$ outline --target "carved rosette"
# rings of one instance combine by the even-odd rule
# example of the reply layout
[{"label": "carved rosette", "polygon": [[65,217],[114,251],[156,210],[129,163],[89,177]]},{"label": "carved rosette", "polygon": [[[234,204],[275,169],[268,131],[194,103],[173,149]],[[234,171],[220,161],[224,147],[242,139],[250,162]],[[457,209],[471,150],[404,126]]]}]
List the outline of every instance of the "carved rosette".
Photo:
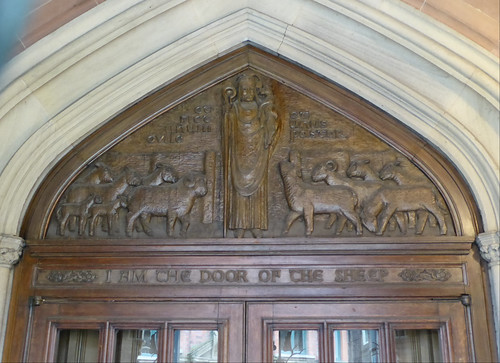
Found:
[{"label": "carved rosette", "polygon": [[409,282],[433,281],[437,281],[442,282],[447,281],[451,277],[451,273],[444,269],[405,269],[397,275],[402,278],[402,280]]},{"label": "carved rosette", "polygon": [[500,232],[498,231],[496,232],[479,234],[476,239],[476,243],[477,243],[480,249],[481,256],[484,260],[488,262],[489,266],[500,265]]},{"label": "carved rosette", "polygon": [[97,277],[97,275],[91,271],[87,270],[82,271],[52,271],[48,274],[47,279],[54,283],[66,283],[70,282],[77,283],[92,283]]},{"label": "carved rosette", "polygon": [[0,265],[5,266],[12,266],[18,262],[22,254],[23,249],[25,245],[24,239],[16,236],[2,234],[0,237]]}]

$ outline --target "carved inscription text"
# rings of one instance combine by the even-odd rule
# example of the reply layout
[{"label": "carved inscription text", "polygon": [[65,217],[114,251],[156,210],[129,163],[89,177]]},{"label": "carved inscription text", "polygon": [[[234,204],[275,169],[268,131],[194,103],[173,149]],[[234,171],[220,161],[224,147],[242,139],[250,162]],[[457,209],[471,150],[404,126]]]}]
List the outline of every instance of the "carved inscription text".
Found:
[{"label": "carved inscription text", "polygon": [[290,143],[298,139],[348,139],[350,136],[350,131],[346,129],[333,127],[330,124],[328,120],[311,117],[310,111],[303,110],[299,111],[294,111],[290,113],[289,117],[290,139]]},{"label": "carved inscription text", "polygon": [[330,285],[341,284],[374,283],[401,283],[401,281],[425,282],[447,282],[462,283],[460,268],[456,268],[455,274],[451,269],[431,269],[371,268],[304,268],[242,268],[238,269],[230,268],[175,268],[153,269],[108,269],[73,271],[75,270],[38,270],[36,285],[68,284],[121,285],[229,285],[237,286],[250,285],[317,285],[326,284]]},{"label": "carved inscription text", "polygon": [[195,107],[193,111],[181,115],[177,123],[169,124],[166,128],[165,132],[161,134],[151,134],[147,136],[147,144],[156,144],[183,143],[185,134],[210,133],[214,130],[213,121],[213,113],[214,107],[210,105],[200,105]]}]

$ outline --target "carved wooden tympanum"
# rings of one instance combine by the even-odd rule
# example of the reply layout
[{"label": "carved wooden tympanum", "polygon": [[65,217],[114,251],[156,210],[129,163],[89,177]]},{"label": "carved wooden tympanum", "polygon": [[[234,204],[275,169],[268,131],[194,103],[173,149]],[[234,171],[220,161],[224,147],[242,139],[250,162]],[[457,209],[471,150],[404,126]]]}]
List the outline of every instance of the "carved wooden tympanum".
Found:
[{"label": "carved wooden tympanum", "polygon": [[404,156],[348,118],[274,80],[251,71],[245,71],[208,89],[160,115],[116,145],[87,167],[74,182],[67,187],[51,217],[47,238],[146,238],[193,238],[309,236],[323,237],[376,235],[391,236],[416,235],[445,235],[454,233],[450,213],[439,191],[423,173]]}]

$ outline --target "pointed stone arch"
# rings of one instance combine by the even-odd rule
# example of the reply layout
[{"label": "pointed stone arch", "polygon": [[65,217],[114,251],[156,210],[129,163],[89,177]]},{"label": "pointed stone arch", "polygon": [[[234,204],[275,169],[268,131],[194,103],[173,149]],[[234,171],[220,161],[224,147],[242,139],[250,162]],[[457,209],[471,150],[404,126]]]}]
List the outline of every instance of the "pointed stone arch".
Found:
[{"label": "pointed stone arch", "polygon": [[[414,163],[434,184],[441,192],[449,208],[456,236],[473,236],[482,228],[480,216],[474,205],[474,201],[465,184],[454,169],[452,165],[426,142],[406,128],[398,121],[349,92],[309,72],[302,71],[299,67],[263,50],[247,45],[215,60],[153,93],[116,117],[79,144],[49,173],[35,196],[24,223],[22,234],[28,239],[46,239],[51,217],[53,221],[56,207],[68,186],[81,180],[80,175],[92,161],[96,160],[120,142],[177,106],[244,70],[250,70],[264,74],[280,84],[284,85],[312,99],[372,133]],[[218,130],[222,126],[213,126]]]},{"label": "pointed stone arch", "polygon": [[[431,20],[422,18],[405,5],[398,2],[386,4],[388,8],[378,9],[367,4],[357,6],[341,1],[328,3],[294,1],[271,5],[258,2],[248,7],[233,2],[230,7],[213,4],[208,8],[196,1],[186,1],[150,6],[132,1],[104,5],[86,14],[74,23],[47,38],[20,56],[5,73],[2,109],[2,125],[10,130],[3,133],[3,170],[0,184],[6,189],[1,194],[7,204],[13,206],[1,218],[4,233],[17,234],[29,200],[41,179],[55,162],[77,142],[129,105],[165,83],[244,42],[249,40],[303,65],[357,93],[403,122],[445,153],[467,178],[480,208],[487,232],[498,229],[498,192],[497,187],[498,161],[493,150],[498,149],[495,115],[498,110],[498,68],[494,59],[465,40],[448,32],[436,41],[419,30],[438,26]],[[30,126],[11,130],[18,117],[31,119]],[[136,44],[135,52],[119,52],[128,48],[124,44]],[[198,21],[187,22],[180,20],[193,15]],[[34,161],[31,157],[34,151],[44,156]],[[148,30],[156,26],[163,30],[153,34]],[[452,51],[453,56],[443,58],[441,54]],[[41,63],[38,58],[41,50],[45,56]],[[159,24],[173,24],[168,29]],[[348,34],[356,34],[356,39],[349,38]],[[19,179],[19,167],[24,173]],[[492,132],[481,133],[484,128]]]},{"label": "pointed stone arch", "polygon": [[[167,83],[249,41],[312,70],[320,76],[338,83],[372,103],[406,125],[439,150],[449,159],[469,186],[480,211],[483,227],[472,227],[473,234],[485,231],[493,236],[493,248],[498,244],[499,200],[498,183],[498,60],[458,35],[396,1],[385,2],[383,9],[371,4],[337,0],[329,2],[315,1],[245,2],[212,1],[209,5],[195,0],[147,3],[130,0],[106,3],[50,35],[17,57],[7,68],[1,83],[0,116],[0,145],[1,149],[0,200],[5,207],[0,212],[0,232],[9,235],[20,235],[23,221],[36,191],[52,168],[80,142],[126,108]],[[132,43],[134,51],[128,51]]]}]

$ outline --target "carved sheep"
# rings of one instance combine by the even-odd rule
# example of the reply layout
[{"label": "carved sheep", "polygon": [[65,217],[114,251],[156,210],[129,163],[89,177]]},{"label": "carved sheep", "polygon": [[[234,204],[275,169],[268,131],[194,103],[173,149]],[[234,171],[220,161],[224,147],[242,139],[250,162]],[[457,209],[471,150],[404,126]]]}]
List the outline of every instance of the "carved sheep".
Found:
[{"label": "carved sheep", "polygon": [[[390,180],[399,185],[430,185],[430,181],[417,170],[414,166],[404,159],[399,159],[385,164],[379,172],[379,177],[383,180]],[[415,228],[417,224],[417,217],[415,212],[407,212],[410,228]],[[430,223],[433,227],[437,226],[437,220],[430,214]],[[421,212],[420,217],[428,218],[424,216]]]},{"label": "carved sheep", "polygon": [[89,195],[86,200],[81,203],[62,203],[58,208],[56,212],[56,217],[59,223],[59,234],[64,236],[67,224],[70,217],[74,217],[79,219],[78,235],[82,235],[84,233],[87,222],[90,215],[89,210],[94,203],[100,203],[101,201],[100,197],[92,195]]},{"label": "carved sheep", "polygon": [[[178,178],[177,174],[171,166],[158,163],[152,173],[144,177],[141,184],[144,186],[153,186],[160,185],[164,183],[173,183],[177,182]],[[144,214],[145,215],[141,215],[141,223],[135,226],[138,232],[144,231],[143,230],[142,226],[149,222],[152,216]]]},{"label": "carved sheep", "polygon": [[88,175],[88,176],[84,178],[84,182],[92,184],[101,184],[110,183],[114,181],[113,175],[112,175],[111,171],[107,165],[101,162],[95,162],[94,167]]},{"label": "carved sheep", "polygon": [[[127,220],[127,235],[131,236],[134,228],[134,224],[139,217],[148,215],[155,216],[167,217],[167,232],[168,236],[172,236],[174,231],[175,223],[179,219],[181,225],[181,235],[185,234],[189,226],[189,221],[186,217],[190,214],[196,198],[204,196],[207,192],[206,176],[199,174],[191,174],[181,178],[180,180],[173,184],[164,184],[156,186],[142,186],[136,188],[129,198]],[[152,233],[151,229],[145,224],[142,225],[144,231],[148,234]],[[141,224],[144,218],[140,218]]]},{"label": "carved sheep", "polygon": [[91,206],[89,212],[91,221],[90,222],[90,228],[89,235],[92,236],[95,234],[95,229],[100,218],[106,218],[107,224],[107,228],[108,234],[113,234],[112,224],[113,226],[113,220],[118,217],[118,208],[127,208],[127,201],[126,196],[120,195],[117,199],[111,202],[100,204],[95,204]]},{"label": "carved sheep", "polygon": [[[314,182],[318,182],[322,181],[331,186],[336,186],[341,185],[351,187],[355,192],[358,198],[358,206],[362,209],[366,201],[366,200],[382,187],[386,184],[381,180],[363,180],[353,179],[341,176],[337,171],[338,167],[337,163],[333,160],[326,161],[328,162],[318,164],[314,167],[312,172],[311,177]],[[399,226],[403,230],[405,229],[406,225],[403,215],[396,213],[395,217]],[[341,221],[336,232],[337,234],[342,233],[343,221]],[[328,229],[335,220],[330,219]]]},{"label": "carved sheep", "polygon": [[365,181],[358,180],[342,177],[337,171],[337,163],[331,159],[325,163],[318,164],[313,169],[311,176],[313,181],[318,182],[323,181],[330,186],[339,185],[349,186],[354,189],[359,200],[359,206],[362,206],[364,201],[385,184],[381,180]]},{"label": "carved sheep", "polygon": [[382,235],[386,229],[389,219],[397,212],[417,211],[417,219],[416,234],[422,234],[429,212],[435,217],[438,222],[441,236],[447,234],[447,227],[442,210],[443,206],[439,204],[437,195],[433,189],[425,186],[398,186],[396,187],[384,187],[377,192],[366,202],[361,214],[364,225],[372,232],[374,232],[378,235]]},{"label": "carved sheep", "polygon": [[372,168],[370,164],[370,160],[366,159],[351,161],[347,170],[346,171],[346,175],[350,178],[360,178],[366,181],[373,181],[380,180],[376,172]]},{"label": "carved sheep", "polygon": [[129,186],[137,186],[141,184],[141,179],[136,173],[128,169],[126,169],[113,183],[109,183],[93,185],[81,184],[73,184],[68,190],[66,198],[66,203],[79,203],[86,199],[89,195],[100,196],[103,203],[109,203],[117,199],[119,195],[127,194],[126,193]]},{"label": "carved sheep", "polygon": [[163,183],[174,183],[178,181],[178,176],[174,169],[168,165],[163,165],[165,164],[157,163],[152,173],[146,176],[142,180],[142,185],[146,186],[159,185]]},{"label": "carved sheep", "polygon": [[362,227],[360,218],[356,210],[358,200],[356,194],[353,189],[347,186],[335,186],[305,184],[299,176],[296,164],[286,161],[284,161],[279,164],[281,174],[285,188],[285,195],[290,208],[290,211],[287,217],[284,234],[288,233],[292,223],[303,215],[306,226],[306,235],[311,235],[314,229],[314,214],[329,214],[338,213],[344,216],[355,225],[357,235],[362,235]]},{"label": "carved sheep", "polygon": [[407,162],[398,159],[398,160],[385,164],[379,172],[379,177],[383,180],[392,180],[399,185],[416,184],[424,185],[425,184],[429,184],[429,181],[422,175],[418,171],[418,170]]}]

